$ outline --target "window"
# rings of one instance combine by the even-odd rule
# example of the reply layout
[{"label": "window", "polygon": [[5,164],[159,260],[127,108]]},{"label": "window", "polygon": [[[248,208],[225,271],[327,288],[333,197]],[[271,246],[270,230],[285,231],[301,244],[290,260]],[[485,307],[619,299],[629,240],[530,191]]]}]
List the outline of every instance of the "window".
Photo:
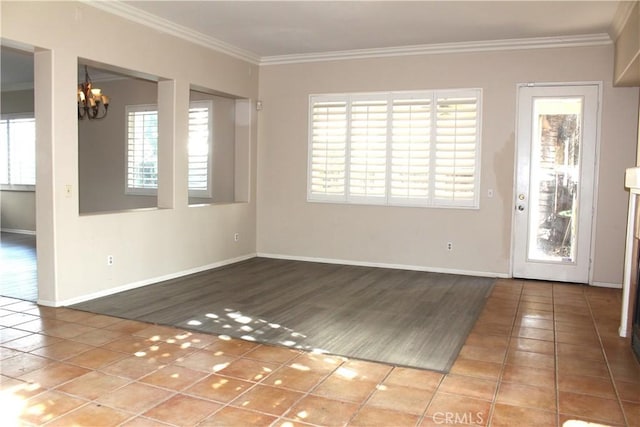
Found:
[{"label": "window", "polygon": [[[127,126],[127,194],[138,194],[155,195],[157,190],[158,164],[158,119],[157,106],[153,105],[126,106]],[[188,186],[190,195],[205,197],[210,197],[211,133],[211,101],[194,101],[190,103],[189,118],[189,134],[188,151],[189,173]]]},{"label": "window", "polygon": [[212,138],[211,119],[211,101],[193,101],[190,103],[189,118],[189,135],[188,150],[189,174],[188,178],[189,192],[190,196],[205,197],[211,197],[210,183],[211,159],[211,142]]},{"label": "window", "polygon": [[418,206],[478,208],[481,89],[458,90],[310,96],[308,201]]},{"label": "window", "polygon": [[0,121],[0,183],[3,189],[34,190],[36,181],[35,135],[35,120],[33,116],[15,115],[3,117]]},{"label": "window", "polygon": [[158,148],[157,144],[158,136],[158,117],[156,105],[126,106],[127,126],[127,194],[155,194],[157,187]]}]

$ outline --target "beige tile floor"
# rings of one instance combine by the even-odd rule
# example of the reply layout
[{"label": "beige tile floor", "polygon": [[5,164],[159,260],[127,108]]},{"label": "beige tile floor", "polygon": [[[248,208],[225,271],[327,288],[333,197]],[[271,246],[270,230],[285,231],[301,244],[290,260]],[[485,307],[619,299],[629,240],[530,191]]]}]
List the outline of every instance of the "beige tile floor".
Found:
[{"label": "beige tile floor", "polygon": [[449,374],[399,367],[263,345],[60,308],[39,307],[32,303],[0,297],[0,425],[103,426],[162,426],[166,425],[241,426],[422,426],[459,424],[501,426],[552,426],[615,425],[640,426],[640,365],[631,353],[628,341],[617,337],[621,292],[617,290],[538,282],[499,280]]}]

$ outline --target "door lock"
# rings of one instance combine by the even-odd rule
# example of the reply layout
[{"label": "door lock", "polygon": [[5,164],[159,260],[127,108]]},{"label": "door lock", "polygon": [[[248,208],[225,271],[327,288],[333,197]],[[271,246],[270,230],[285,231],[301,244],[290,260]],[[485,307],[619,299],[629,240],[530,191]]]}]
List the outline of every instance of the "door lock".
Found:
[{"label": "door lock", "polygon": [[525,209],[526,208],[522,205],[518,205],[517,209],[520,211],[524,211]]}]

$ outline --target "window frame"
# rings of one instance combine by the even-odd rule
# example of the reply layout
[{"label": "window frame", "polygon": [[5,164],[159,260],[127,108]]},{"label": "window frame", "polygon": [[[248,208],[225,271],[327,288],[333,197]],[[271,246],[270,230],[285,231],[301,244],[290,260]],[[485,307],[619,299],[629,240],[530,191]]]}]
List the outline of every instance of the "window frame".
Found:
[{"label": "window frame", "polygon": [[[464,209],[479,209],[482,143],[482,116],[483,94],[482,88],[464,88],[458,89],[403,91],[394,91],[355,93],[309,94],[308,115],[307,178],[307,202],[395,206]],[[435,185],[439,182],[435,177],[436,173],[435,169],[437,149],[438,113],[439,100],[465,97],[475,99],[475,132],[473,160],[473,198],[464,200],[446,199],[436,197]],[[394,109],[394,101],[412,99],[430,99],[428,182],[428,196],[414,198],[391,195],[391,185],[393,178],[391,174],[393,132],[394,128],[392,117]],[[386,147],[386,158],[385,193],[383,197],[374,198],[350,195],[350,189],[351,131],[351,105],[354,100],[376,100],[387,100]],[[313,182],[314,106],[319,103],[341,103],[345,103],[344,158],[342,193],[337,194],[313,193]]]},{"label": "window frame", "polygon": [[[188,187],[188,194],[190,197],[203,198],[211,198],[213,185],[213,146],[214,142],[213,127],[213,100],[195,100],[189,102],[189,111],[193,108],[208,108],[208,143],[209,147],[208,151],[207,178],[206,180],[207,184],[207,189],[191,189]],[[158,116],[158,108],[156,104],[138,104],[134,105],[127,105],[125,108],[125,195],[134,195],[157,196],[157,186],[150,188],[129,187],[129,134],[128,121],[130,112],[154,112]],[[189,155],[187,152],[187,170],[189,170]],[[187,175],[187,187],[189,184],[189,178]],[[158,161],[156,158],[156,168]]]},{"label": "window frame", "polygon": [[[5,191],[15,191],[36,192],[37,175],[37,144],[35,135],[36,129],[35,114],[32,112],[28,112],[24,113],[9,113],[0,115],[0,120],[10,122],[15,120],[30,119],[33,121],[34,129],[34,157],[33,162],[34,178],[35,184],[28,184],[20,183],[16,184],[11,182],[10,170],[11,158],[10,154],[7,152],[7,171],[9,172],[8,183],[0,183],[0,190]],[[6,150],[10,150],[11,142],[7,139],[8,144]]]}]

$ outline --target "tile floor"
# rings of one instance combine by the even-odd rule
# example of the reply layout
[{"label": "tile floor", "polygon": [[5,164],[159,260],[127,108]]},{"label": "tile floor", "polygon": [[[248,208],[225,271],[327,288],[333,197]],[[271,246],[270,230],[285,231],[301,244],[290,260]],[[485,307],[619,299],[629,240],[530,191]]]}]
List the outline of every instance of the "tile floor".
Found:
[{"label": "tile floor", "polygon": [[640,426],[640,365],[631,353],[628,341],[617,337],[621,290],[536,282],[499,280],[449,375],[274,347],[60,308],[39,307],[32,303],[0,296],[0,425],[95,426],[162,426],[166,425],[241,426],[422,426],[459,424],[501,426],[544,426],[617,425]]}]

